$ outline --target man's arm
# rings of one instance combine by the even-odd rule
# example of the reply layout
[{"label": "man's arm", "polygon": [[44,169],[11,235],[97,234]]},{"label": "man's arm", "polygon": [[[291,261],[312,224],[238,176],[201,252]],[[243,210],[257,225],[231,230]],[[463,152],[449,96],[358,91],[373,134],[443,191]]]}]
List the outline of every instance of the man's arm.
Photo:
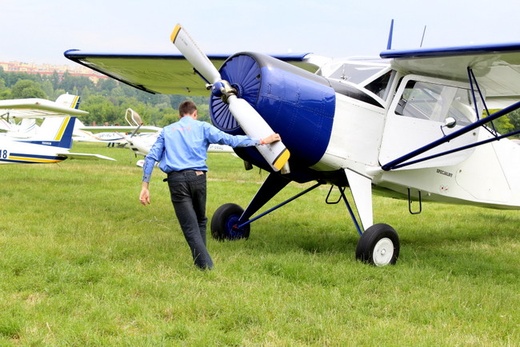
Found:
[{"label": "man's arm", "polygon": [[226,144],[232,147],[245,147],[252,146],[269,144],[281,140],[280,134],[274,133],[269,136],[262,139],[253,139],[248,136],[244,135],[231,135],[221,131],[212,125],[205,123],[206,131],[209,131],[208,139],[210,143]]},{"label": "man's arm", "polygon": [[142,186],[139,198],[141,203],[142,204],[146,206],[146,205],[150,204],[150,203],[149,182],[144,182],[143,180],[142,185]]},{"label": "man's arm", "polygon": [[164,149],[164,142],[163,133],[162,130],[156,141],[145,158],[143,166],[143,172],[142,185],[140,194],[139,198],[140,202],[144,205],[150,204],[150,200],[149,183],[155,164],[159,157],[158,153],[162,153]]}]

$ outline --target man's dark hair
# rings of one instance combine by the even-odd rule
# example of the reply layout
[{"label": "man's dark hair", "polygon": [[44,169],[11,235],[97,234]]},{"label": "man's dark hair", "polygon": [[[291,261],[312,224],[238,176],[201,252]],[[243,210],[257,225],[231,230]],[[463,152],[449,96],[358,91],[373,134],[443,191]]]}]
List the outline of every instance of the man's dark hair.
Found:
[{"label": "man's dark hair", "polygon": [[179,106],[179,116],[182,117],[186,115],[190,115],[194,113],[197,109],[196,105],[193,101],[189,100],[185,100],[187,101],[183,101]]}]

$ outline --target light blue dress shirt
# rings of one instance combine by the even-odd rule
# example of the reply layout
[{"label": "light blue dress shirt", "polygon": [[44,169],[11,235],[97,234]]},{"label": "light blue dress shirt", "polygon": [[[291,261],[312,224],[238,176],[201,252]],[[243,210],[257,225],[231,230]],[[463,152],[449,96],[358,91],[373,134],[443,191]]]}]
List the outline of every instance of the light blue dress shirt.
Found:
[{"label": "light blue dress shirt", "polygon": [[159,167],[163,172],[168,173],[173,171],[190,170],[194,170],[207,171],[207,150],[210,144],[224,144],[233,147],[242,147],[255,146],[260,144],[260,140],[251,138],[244,135],[233,136],[219,130],[212,125],[206,122],[196,120],[189,116],[184,116],[179,121],[169,125],[162,130],[156,141],[145,158],[143,169],[143,182],[149,182],[152,174],[155,163],[159,161]]}]

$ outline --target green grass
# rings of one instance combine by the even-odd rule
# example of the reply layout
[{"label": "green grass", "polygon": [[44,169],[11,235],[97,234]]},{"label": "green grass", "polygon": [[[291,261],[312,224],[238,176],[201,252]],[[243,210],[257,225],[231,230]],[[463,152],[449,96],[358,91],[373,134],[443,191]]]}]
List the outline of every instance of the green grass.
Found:
[{"label": "green grass", "polygon": [[[396,266],[377,268],[355,262],[354,253],[358,238],[343,204],[326,205],[324,201],[329,188],[320,188],[251,224],[251,239],[232,242],[207,241],[216,266],[212,272],[201,272],[192,265],[190,254],[174,216],[163,174],[156,170],[151,185],[152,205],[145,207],[138,203],[141,173],[130,150],[75,143],[74,151],[95,152],[114,157],[118,162],[94,161],[66,161],[58,165],[0,166],[2,180],[0,238],[0,346],[402,346],[520,346],[520,295],[520,241],[518,233],[519,212],[427,203],[421,216],[408,215],[406,201],[375,197],[375,220],[393,225],[401,237],[401,255]],[[232,202],[245,206],[266,175],[258,170],[244,171],[241,161],[227,154],[210,154],[208,217],[223,203]],[[290,184],[268,207],[300,191],[302,185]]]}]

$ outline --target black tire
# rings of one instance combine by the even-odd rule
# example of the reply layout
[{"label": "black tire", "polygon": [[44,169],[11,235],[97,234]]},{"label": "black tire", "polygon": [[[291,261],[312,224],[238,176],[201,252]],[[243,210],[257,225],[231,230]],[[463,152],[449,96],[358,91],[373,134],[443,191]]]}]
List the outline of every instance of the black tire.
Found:
[{"label": "black tire", "polygon": [[400,244],[397,232],[390,226],[386,224],[375,224],[367,229],[361,236],[356,249],[356,259],[365,263],[377,266],[394,265],[397,261],[400,249]]},{"label": "black tire", "polygon": [[250,232],[250,226],[249,224],[239,230],[237,227],[237,223],[244,210],[238,205],[231,203],[227,203],[218,208],[213,215],[211,222],[211,234],[213,238],[221,241],[226,240],[248,239]]}]

